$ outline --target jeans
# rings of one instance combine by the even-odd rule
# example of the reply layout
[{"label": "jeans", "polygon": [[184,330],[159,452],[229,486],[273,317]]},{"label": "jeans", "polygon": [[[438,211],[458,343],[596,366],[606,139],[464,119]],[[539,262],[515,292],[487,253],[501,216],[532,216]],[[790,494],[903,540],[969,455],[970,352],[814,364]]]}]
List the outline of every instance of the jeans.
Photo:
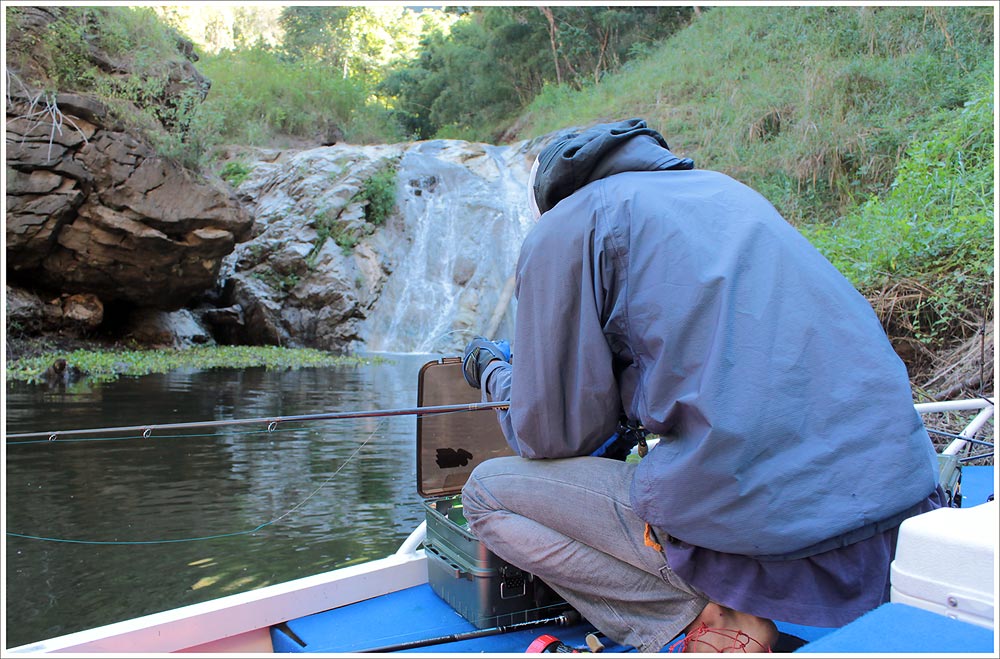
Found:
[{"label": "jeans", "polygon": [[485,461],[474,470],[463,490],[463,506],[470,529],[485,546],[502,559],[542,579],[592,624],[613,641],[633,646],[641,652],[657,652],[684,630],[708,603],[708,599],[680,579],[668,566],[664,553],[644,544],[645,523],[632,511],[628,493],[635,465],[612,459],[587,457],[546,460],[529,460],[517,457],[502,457]]}]

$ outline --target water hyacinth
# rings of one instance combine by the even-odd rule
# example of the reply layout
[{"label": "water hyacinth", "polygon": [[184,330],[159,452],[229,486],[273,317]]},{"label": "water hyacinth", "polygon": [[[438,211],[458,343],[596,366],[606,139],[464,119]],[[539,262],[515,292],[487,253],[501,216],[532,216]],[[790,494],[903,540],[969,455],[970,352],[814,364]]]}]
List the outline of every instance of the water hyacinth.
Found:
[{"label": "water hyacinth", "polygon": [[49,352],[39,355],[16,359],[6,363],[6,381],[43,382],[45,371],[58,359],[65,359],[68,368],[93,382],[112,381],[121,376],[138,376],[184,368],[202,369],[259,367],[289,369],[346,365],[378,364],[386,361],[380,357],[345,356],[314,349],[298,349],[269,346],[200,346],[182,350],[75,350],[71,352]]}]

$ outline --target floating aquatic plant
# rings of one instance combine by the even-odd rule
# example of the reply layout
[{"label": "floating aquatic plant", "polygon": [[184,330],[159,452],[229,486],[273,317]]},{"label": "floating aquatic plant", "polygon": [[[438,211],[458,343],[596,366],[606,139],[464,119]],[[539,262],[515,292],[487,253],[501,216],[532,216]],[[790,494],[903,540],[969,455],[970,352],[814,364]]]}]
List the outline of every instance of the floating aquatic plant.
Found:
[{"label": "floating aquatic plant", "polygon": [[76,350],[69,352],[47,352],[39,355],[15,359],[6,363],[6,381],[42,382],[45,378],[45,371],[58,359],[65,359],[68,368],[93,382],[112,381],[121,376],[136,376],[165,372],[182,368],[206,369],[221,368],[245,368],[258,367],[288,369],[345,365],[363,365],[385,363],[386,359],[378,357],[345,356],[314,349],[285,348],[273,346],[200,346],[181,350],[152,349],[148,350]]}]

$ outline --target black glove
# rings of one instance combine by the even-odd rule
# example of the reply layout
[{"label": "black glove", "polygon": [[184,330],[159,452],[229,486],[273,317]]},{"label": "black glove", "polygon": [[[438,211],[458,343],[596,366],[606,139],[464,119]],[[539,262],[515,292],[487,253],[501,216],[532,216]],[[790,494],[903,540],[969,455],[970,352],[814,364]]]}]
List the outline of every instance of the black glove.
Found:
[{"label": "black glove", "polygon": [[469,385],[475,388],[481,388],[480,378],[487,365],[495,358],[510,363],[510,347],[508,342],[504,340],[498,341],[491,341],[481,336],[476,336],[465,348],[463,360],[463,374]]}]

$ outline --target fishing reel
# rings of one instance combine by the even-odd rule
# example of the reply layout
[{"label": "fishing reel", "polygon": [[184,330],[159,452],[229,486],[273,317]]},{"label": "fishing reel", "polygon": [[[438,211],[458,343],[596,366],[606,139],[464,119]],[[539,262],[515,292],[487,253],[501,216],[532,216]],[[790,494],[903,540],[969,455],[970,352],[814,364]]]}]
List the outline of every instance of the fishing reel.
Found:
[{"label": "fishing reel", "polygon": [[628,461],[630,455],[636,447],[639,457],[645,456],[647,450],[646,437],[649,433],[640,423],[623,417],[619,422],[616,432],[609,440],[591,455],[624,461]]},{"label": "fishing reel", "polygon": [[550,634],[543,634],[534,639],[525,651],[527,653],[595,653],[603,651],[605,646],[599,639],[600,632],[587,634],[586,639],[587,647],[575,648],[564,643],[558,638]]}]

